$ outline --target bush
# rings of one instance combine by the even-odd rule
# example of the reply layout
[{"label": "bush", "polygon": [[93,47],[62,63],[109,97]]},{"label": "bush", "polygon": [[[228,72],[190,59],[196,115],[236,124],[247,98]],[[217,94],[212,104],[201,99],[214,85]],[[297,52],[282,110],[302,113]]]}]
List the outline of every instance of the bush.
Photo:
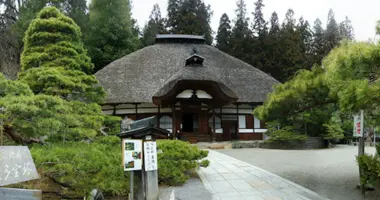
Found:
[{"label": "bush", "polygon": [[208,156],[208,151],[201,150],[196,146],[191,145],[190,143],[177,140],[158,140],[157,143],[159,151],[158,156],[159,182],[170,185],[180,185],[185,183],[190,177],[189,175],[191,172],[199,167],[206,167],[210,164],[208,160],[201,160]]},{"label": "bush", "polygon": [[307,137],[306,135],[302,135],[295,132],[294,131],[293,127],[289,126],[285,126],[287,127],[281,128],[282,129],[272,131],[270,135],[270,140],[269,138],[268,142],[281,141],[279,142],[286,141],[303,141],[307,139]]},{"label": "bush", "polygon": [[[357,156],[357,160],[361,174],[360,181],[363,194],[368,186],[375,186],[377,181],[378,183],[380,180],[380,146],[378,143],[376,146],[376,154],[374,155],[365,154],[361,156]],[[374,188],[379,190],[380,190],[380,188]]]},{"label": "bush", "polygon": [[[93,143],[79,142],[69,142],[47,146],[35,145],[30,149],[37,168],[44,180],[50,179],[57,183],[65,188],[57,192],[65,196],[76,198],[85,196],[90,191],[95,188],[99,189],[107,195],[125,195],[129,193],[129,183],[127,174],[123,173],[123,168],[121,162],[121,144],[120,139],[114,136],[102,137],[99,141]],[[46,183],[40,183],[43,190]]]}]

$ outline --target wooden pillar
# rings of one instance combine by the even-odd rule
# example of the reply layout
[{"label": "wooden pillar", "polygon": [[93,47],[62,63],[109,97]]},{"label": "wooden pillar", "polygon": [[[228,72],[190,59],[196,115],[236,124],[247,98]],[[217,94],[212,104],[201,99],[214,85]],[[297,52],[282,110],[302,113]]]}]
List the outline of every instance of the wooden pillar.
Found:
[{"label": "wooden pillar", "polygon": [[138,120],[138,104],[135,104],[135,120]]},{"label": "wooden pillar", "polygon": [[172,107],[172,139],[175,139],[176,137],[176,108],[174,104]]},{"label": "wooden pillar", "polygon": [[111,115],[115,116],[116,114],[116,105],[114,103],[113,108],[113,114]]},{"label": "wooden pillar", "polygon": [[158,105],[158,110],[157,123],[157,127],[160,127],[160,116],[161,118],[160,113],[160,105]]},{"label": "wooden pillar", "polygon": [[240,128],[239,121],[239,104],[236,104],[237,118],[237,123],[238,121],[237,126],[237,132],[236,133],[239,138],[239,126]]},{"label": "wooden pillar", "polygon": [[212,138],[212,142],[216,142],[216,136],[215,133],[216,135],[215,121],[215,108],[213,108],[213,125]]}]

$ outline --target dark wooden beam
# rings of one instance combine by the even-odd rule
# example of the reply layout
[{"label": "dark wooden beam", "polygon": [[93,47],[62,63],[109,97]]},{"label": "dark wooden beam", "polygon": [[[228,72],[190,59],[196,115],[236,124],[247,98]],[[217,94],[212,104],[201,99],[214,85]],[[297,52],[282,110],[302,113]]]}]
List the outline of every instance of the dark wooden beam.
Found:
[{"label": "dark wooden beam", "polygon": [[216,132],[215,123],[215,109],[213,109],[213,125],[212,138],[212,142],[216,142],[216,137],[215,136]]}]

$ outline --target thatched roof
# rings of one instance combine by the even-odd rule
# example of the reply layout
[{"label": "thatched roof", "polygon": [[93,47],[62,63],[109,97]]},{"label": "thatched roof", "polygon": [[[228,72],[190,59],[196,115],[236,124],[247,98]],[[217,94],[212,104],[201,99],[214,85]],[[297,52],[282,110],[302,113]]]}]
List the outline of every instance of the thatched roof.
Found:
[{"label": "thatched roof", "polygon": [[[205,44],[167,43],[161,43],[146,47],[113,62],[95,74],[100,83],[108,93],[107,103],[148,103],[152,102],[152,97],[156,95],[163,94],[172,88],[175,83],[181,80],[209,80],[219,83],[220,87],[227,95],[234,96],[238,98],[237,102],[254,103],[263,102],[272,90],[272,85],[280,83],[270,76],[246,63],[240,60],[222,52],[216,48]],[[185,67],[186,61],[193,53],[194,46],[197,50],[197,54],[204,59],[203,66],[189,66]]]}]

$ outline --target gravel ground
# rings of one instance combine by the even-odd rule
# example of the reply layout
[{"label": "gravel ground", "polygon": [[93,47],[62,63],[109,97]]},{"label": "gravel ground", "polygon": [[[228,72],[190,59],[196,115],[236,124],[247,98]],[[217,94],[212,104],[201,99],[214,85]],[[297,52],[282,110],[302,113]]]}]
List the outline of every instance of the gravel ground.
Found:
[{"label": "gravel ground", "polygon": [[[356,187],[359,182],[359,174],[355,156],[357,155],[358,150],[358,146],[346,146],[340,145],[332,149],[314,150],[280,150],[258,149],[244,149],[218,150],[220,152],[258,167],[278,175],[316,192],[333,200],[378,200],[380,197],[373,197],[369,191],[365,198]],[[366,153],[375,153],[375,147],[366,147]]]}]

